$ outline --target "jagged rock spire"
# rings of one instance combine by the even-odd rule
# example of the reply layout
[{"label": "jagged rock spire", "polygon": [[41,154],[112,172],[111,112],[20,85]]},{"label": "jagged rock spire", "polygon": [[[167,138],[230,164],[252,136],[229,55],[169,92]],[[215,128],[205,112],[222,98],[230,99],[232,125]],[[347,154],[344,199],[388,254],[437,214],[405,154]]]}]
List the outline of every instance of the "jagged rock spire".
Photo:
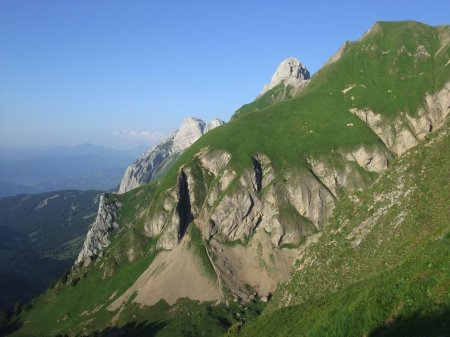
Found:
[{"label": "jagged rock spire", "polygon": [[280,63],[276,71],[272,77],[271,82],[265,85],[261,94],[261,95],[283,82],[286,85],[290,85],[296,87],[304,84],[306,80],[310,79],[310,74],[306,67],[295,57],[289,57]]}]

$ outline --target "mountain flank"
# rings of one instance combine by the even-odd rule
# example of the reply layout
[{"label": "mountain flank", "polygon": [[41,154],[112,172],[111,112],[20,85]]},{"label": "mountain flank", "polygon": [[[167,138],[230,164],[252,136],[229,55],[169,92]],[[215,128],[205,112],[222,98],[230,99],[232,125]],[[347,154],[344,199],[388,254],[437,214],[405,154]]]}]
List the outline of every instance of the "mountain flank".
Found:
[{"label": "mountain flank", "polygon": [[450,193],[449,182],[450,178],[448,149],[450,145],[450,125],[448,121],[436,134],[429,136],[415,148],[409,151],[369,188],[349,196],[338,205],[333,217],[316,242],[304,248],[295,263],[295,270],[288,281],[278,287],[268,308],[267,313],[248,325],[239,336],[291,336],[293,330],[295,335],[322,336],[327,333],[336,336],[445,336],[449,334],[450,274],[449,256],[450,227],[448,222]]}]

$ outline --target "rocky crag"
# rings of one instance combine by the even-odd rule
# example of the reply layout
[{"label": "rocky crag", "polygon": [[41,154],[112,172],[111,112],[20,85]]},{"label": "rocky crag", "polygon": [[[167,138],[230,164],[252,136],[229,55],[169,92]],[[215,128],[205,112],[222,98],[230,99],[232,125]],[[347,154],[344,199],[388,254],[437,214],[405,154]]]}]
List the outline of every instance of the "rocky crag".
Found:
[{"label": "rocky crag", "polygon": [[[273,161],[273,154],[261,151],[253,152],[247,157],[250,164],[238,169],[233,161],[233,152],[208,146],[200,147],[191,160],[179,167],[176,183],[153,199],[143,222],[143,234],[148,237],[158,238],[157,249],[169,251],[177,249],[188,232],[188,226],[196,226],[214,259],[213,265],[216,279],[221,285],[236,296],[245,300],[256,294],[266,297],[275,290],[277,282],[285,280],[289,274],[289,258],[295,249],[288,252],[282,248],[288,246],[297,246],[323,229],[341,197],[370,185],[394,160],[415,145],[429,133],[441,127],[449,114],[449,84],[445,83],[441,89],[433,93],[426,92],[418,111],[408,113],[400,111],[395,120],[366,107],[349,106],[348,112],[358,117],[366,128],[374,133],[379,141],[368,144],[355,142],[350,146],[341,146],[326,154],[310,153],[304,156],[304,167],[280,170]],[[274,74],[271,83],[265,86],[263,95],[278,86],[304,89],[309,80],[309,72],[296,58],[289,58],[282,62]],[[170,138],[170,150],[164,153],[179,153],[202,135],[207,128],[203,122],[195,119],[187,119],[179,131]],[[366,89],[364,84],[353,83],[342,88],[339,93],[345,101],[359,88]],[[262,260],[266,268],[256,268],[251,272],[253,261],[259,259],[258,255],[277,256],[275,261]],[[248,242],[247,246],[239,250],[227,248],[224,242]],[[349,132],[358,125],[354,120],[344,126]],[[361,39],[362,49],[372,51],[373,47],[367,47],[366,40]],[[248,262],[242,259],[243,254],[253,257]],[[190,296],[188,290],[179,296]],[[283,97],[284,102],[290,98]]]},{"label": "rocky crag", "polygon": [[277,86],[281,84],[287,87],[290,86],[297,91],[305,86],[310,78],[310,74],[308,70],[297,58],[293,57],[289,57],[281,62],[277,69],[273,75],[270,82],[264,86],[260,96]]},{"label": "rocky crag", "polygon": [[278,102],[281,102],[294,97],[301,93],[307,86],[310,81],[310,72],[296,57],[289,57],[280,63],[272,77],[270,82],[264,85],[263,89],[254,102],[246,104],[236,111],[236,113],[232,116],[232,120],[236,118],[247,114],[253,111],[261,110]]},{"label": "rocky crag", "polygon": [[298,335],[321,336],[328,332],[334,336],[446,336],[448,332],[449,279],[450,273],[447,262],[450,252],[450,227],[448,222],[450,191],[442,183],[450,180],[450,158],[447,154],[450,146],[450,124],[448,120],[438,131],[419,142],[417,146],[404,154],[392,167],[367,189],[354,194],[338,205],[332,217],[318,240],[303,249],[297,257],[294,271],[287,282],[279,284],[266,310],[266,314],[244,327],[239,336],[290,336],[294,330]]},{"label": "rocky crag", "polygon": [[155,147],[146,152],[144,155],[127,168],[121,181],[118,190],[119,194],[124,193],[150,182],[155,178],[161,175],[176,159],[181,153],[207,132],[225,123],[218,119],[214,119],[208,123],[206,123],[200,119],[193,117],[189,117],[184,120],[179,129],[166,139]]},{"label": "rocky crag", "polygon": [[109,237],[109,233],[118,227],[117,218],[117,213],[122,203],[115,201],[110,201],[108,198],[108,194],[102,194],[100,197],[97,215],[95,221],[92,223],[88,232],[82,248],[75,262],[75,265],[85,264],[85,266],[89,265],[92,259],[100,253],[106,247],[110,244]]},{"label": "rocky crag", "polygon": [[[186,148],[190,146],[204,134],[217,127],[225,123],[218,119],[214,119],[207,124],[200,119],[192,117],[186,117],[179,129],[172,134],[169,138],[148,151],[140,158],[128,167],[120,184],[118,192],[120,194],[124,193],[150,182],[166,170]],[[110,244],[109,235],[112,230],[118,228],[117,217],[117,213],[121,203],[116,200],[112,201],[108,199],[108,194],[103,194],[100,199],[96,220],[91,226],[79,255],[75,262],[75,265],[89,265],[94,257],[98,255],[102,250]]]}]

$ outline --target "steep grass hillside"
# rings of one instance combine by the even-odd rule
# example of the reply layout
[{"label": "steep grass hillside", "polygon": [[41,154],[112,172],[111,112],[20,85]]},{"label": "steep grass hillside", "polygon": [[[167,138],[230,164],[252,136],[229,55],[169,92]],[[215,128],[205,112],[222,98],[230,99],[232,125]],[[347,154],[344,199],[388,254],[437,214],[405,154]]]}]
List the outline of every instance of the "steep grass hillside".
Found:
[{"label": "steep grass hillside", "polygon": [[[417,22],[378,22],[360,40],[346,44],[341,57],[331,64],[325,66],[313,76],[309,85],[297,97],[274,105],[264,104],[260,107],[262,97],[251,104],[258,106],[253,113],[246,114],[211,132],[194,144],[183,156],[164,180],[163,189],[176,182],[175,176],[179,166],[188,163],[196,152],[206,146],[231,152],[233,164],[239,168],[251,166],[251,155],[259,151],[269,156],[277,169],[282,170],[289,167],[297,168],[304,165],[304,157],[329,153],[338,148],[347,148],[362,144],[376,144],[381,140],[365,123],[348,111],[353,108],[369,108],[393,120],[403,111],[413,115],[425,102],[425,94],[437,92],[450,78],[450,66],[448,62],[450,58],[450,26],[431,27]],[[428,51],[422,56],[420,45]],[[352,127],[346,126],[352,122]]]},{"label": "steep grass hillside", "polygon": [[304,250],[295,264],[296,270],[289,281],[279,287],[264,315],[247,325],[240,336],[447,336],[450,332],[450,203],[450,158],[447,153],[450,146],[450,123],[446,128],[410,152],[401,159],[371,187],[348,198],[337,207],[335,214],[317,242]]}]

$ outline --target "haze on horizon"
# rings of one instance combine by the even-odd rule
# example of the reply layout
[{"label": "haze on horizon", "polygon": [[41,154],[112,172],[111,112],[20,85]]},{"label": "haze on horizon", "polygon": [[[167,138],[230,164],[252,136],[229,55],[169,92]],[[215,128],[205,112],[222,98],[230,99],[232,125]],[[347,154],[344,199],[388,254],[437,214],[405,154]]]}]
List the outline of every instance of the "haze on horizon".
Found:
[{"label": "haze on horizon", "polygon": [[432,25],[446,24],[450,10],[448,1],[413,2],[409,1],[316,1],[312,4],[301,4],[295,1],[255,1],[216,3],[201,1],[186,2],[148,1],[131,2],[125,1],[19,1],[5,0],[0,3],[0,147],[22,146],[75,145],[87,142],[117,148],[131,148],[140,145],[153,146],[178,127],[184,117],[195,116],[208,121],[216,117],[227,121],[236,109],[255,98],[281,61],[290,56],[298,57],[313,74],[345,41],[358,39],[377,20],[416,20]]}]

